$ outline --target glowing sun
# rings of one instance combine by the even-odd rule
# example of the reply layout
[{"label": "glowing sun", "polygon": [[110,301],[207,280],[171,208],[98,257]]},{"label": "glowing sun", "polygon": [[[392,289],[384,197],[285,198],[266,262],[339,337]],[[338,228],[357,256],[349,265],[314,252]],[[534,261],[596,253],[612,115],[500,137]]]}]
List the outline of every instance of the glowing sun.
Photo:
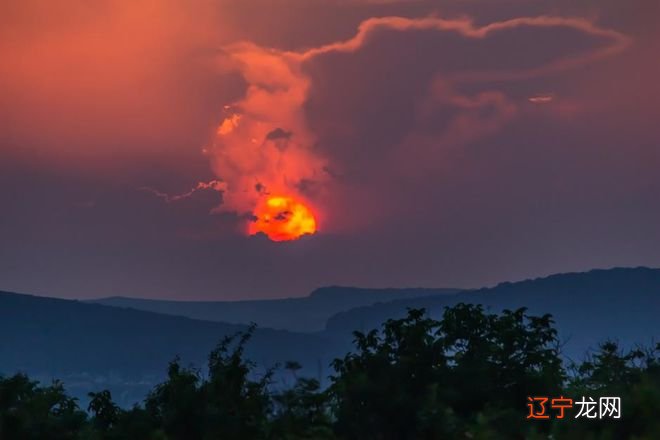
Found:
[{"label": "glowing sun", "polygon": [[317,229],[317,224],[315,216],[310,208],[301,202],[289,196],[269,196],[261,201],[254,211],[254,221],[250,222],[248,231],[251,236],[261,232],[267,235],[270,240],[275,241],[285,241],[297,239],[306,234],[314,234]]}]

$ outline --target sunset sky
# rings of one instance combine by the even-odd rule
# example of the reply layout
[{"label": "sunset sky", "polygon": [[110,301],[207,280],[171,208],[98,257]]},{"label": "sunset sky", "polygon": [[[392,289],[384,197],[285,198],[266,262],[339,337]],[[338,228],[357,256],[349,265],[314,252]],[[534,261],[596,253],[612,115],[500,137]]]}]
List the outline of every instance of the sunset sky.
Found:
[{"label": "sunset sky", "polygon": [[[322,285],[472,287],[560,272],[619,266],[660,266],[660,7],[658,0],[183,0],[89,1],[9,0],[0,4],[0,289],[78,299],[115,295],[176,299],[241,299],[301,296]],[[255,231],[256,219],[278,203],[297,215],[297,225],[269,237]],[[306,234],[295,240],[278,239],[293,231]]]}]

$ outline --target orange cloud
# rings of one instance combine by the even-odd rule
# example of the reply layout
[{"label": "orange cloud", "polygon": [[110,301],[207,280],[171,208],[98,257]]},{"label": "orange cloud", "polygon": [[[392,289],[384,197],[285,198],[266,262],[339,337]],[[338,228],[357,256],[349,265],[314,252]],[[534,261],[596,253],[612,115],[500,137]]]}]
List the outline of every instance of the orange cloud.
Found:
[{"label": "orange cloud", "polygon": [[[48,164],[58,159],[71,166],[89,156],[113,157],[124,154],[159,157],[174,150],[196,151],[205,136],[212,130],[212,141],[203,147],[216,179],[185,193],[171,196],[152,190],[157,196],[169,201],[179,200],[202,188],[223,192],[223,203],[215,210],[249,216],[267,194],[291,196],[312,207],[323,228],[325,198],[333,181],[329,170],[341,170],[343,163],[337,163],[307,120],[306,107],[313,89],[318,86],[307,68],[326,55],[359,53],[383,31],[451,33],[469,40],[483,40],[515,28],[554,28],[574,30],[603,42],[595,49],[560,57],[532,68],[467,70],[441,74],[426,86],[429,96],[410,111],[420,118],[433,118],[435,110],[450,108],[455,114],[435,141],[456,146],[493,133],[516,115],[516,105],[499,90],[463,91],[460,84],[497,80],[513,80],[554,73],[614,55],[630,44],[630,38],[616,31],[600,27],[586,19],[542,16],[514,18],[480,26],[467,19],[385,17],[365,19],[351,38],[296,51],[274,49],[246,41],[226,44],[242,31],[222,17],[225,2],[169,0],[160,1],[108,2],[93,6],[73,0],[54,3],[46,0],[28,0],[4,6],[0,24],[0,86],[7,92],[0,96],[0,116],[5,122],[5,136],[16,141],[12,146],[29,153],[31,145],[46,145]],[[417,136],[413,132],[388,159],[396,165],[400,158],[410,158]],[[238,73],[243,83],[230,82],[226,77]],[[225,104],[220,122],[216,116]]]},{"label": "orange cloud", "polygon": [[262,48],[250,43],[240,43],[225,47],[225,52],[233,64],[241,73],[248,86],[244,98],[225,107],[226,116],[220,124],[213,143],[207,150],[214,171],[226,184],[222,205],[218,207],[218,211],[228,211],[243,214],[251,214],[261,198],[268,194],[292,195],[305,199],[314,195],[313,189],[323,184],[328,178],[325,168],[327,161],[315,150],[316,138],[307,126],[303,107],[308,95],[309,79],[301,72],[299,63],[294,59],[282,53]]},{"label": "orange cloud", "polygon": [[409,150],[396,152],[387,160],[401,164],[432,144],[459,145],[495,132],[517,113],[516,105],[501,91],[492,90],[470,95],[460,92],[456,86],[460,83],[499,80],[515,80],[549,74],[592,62],[618,53],[630,44],[630,38],[619,32],[599,27],[586,19],[542,16],[515,18],[478,27],[469,19],[383,17],[364,20],[352,38],[301,51],[281,51],[246,42],[224,46],[223,51],[233,68],[240,72],[247,85],[247,90],[243,98],[227,106],[225,117],[218,127],[212,147],[206,149],[217,177],[226,183],[222,205],[216,210],[251,214],[267,194],[290,194],[312,203],[331,180],[327,171],[330,162],[317,148],[318,136],[310,129],[306,120],[305,107],[314,82],[304,68],[312,61],[332,53],[357,53],[381,30],[402,32],[431,31],[456,33],[467,39],[482,40],[498,33],[519,28],[559,28],[572,30],[602,40],[602,45],[577,55],[561,56],[544,64],[529,68],[462,71],[440,75],[430,87],[428,99],[420,104],[420,117],[440,107],[450,107],[456,114],[442,135],[430,142],[412,134],[402,145]]}]

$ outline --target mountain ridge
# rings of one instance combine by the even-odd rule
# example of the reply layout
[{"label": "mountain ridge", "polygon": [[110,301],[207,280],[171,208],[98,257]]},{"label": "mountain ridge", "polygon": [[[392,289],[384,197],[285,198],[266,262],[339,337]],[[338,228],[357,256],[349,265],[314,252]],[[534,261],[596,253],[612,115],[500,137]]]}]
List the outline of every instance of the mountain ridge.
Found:
[{"label": "mountain ridge", "polygon": [[[526,306],[530,315],[552,314],[564,345],[564,354],[569,359],[582,359],[586,350],[609,338],[615,338],[625,346],[637,343],[645,344],[660,339],[660,269],[640,267],[604,269],[553,275],[450,294],[424,295],[373,303],[336,313],[325,320],[326,314],[307,313],[303,306],[286,315],[285,319],[317,319],[323,330],[304,333],[260,327],[255,331],[253,339],[246,347],[246,355],[264,369],[291,360],[299,362],[303,367],[300,375],[324,379],[331,359],[350,351],[354,330],[366,331],[380,327],[385,320],[403,317],[408,308],[425,308],[431,317],[439,319],[445,307],[461,302],[481,304],[491,313]],[[0,291],[0,375],[23,371],[47,381],[59,377],[79,396],[85,396],[88,391],[110,388],[122,404],[129,405],[143,397],[142,393],[162,379],[167,363],[178,354],[185,363],[203,366],[209,352],[222,337],[247,329],[246,325],[204,320],[82,301]],[[347,296],[360,289],[334,286],[335,290]],[[281,300],[280,307],[290,306],[291,300]],[[427,292],[422,289],[414,291],[420,295]],[[310,304],[324,306],[323,301]]]},{"label": "mountain ridge", "polygon": [[336,336],[343,333],[345,338],[350,338],[346,329],[351,328],[361,330],[376,328],[386,319],[403,317],[408,308],[425,308],[432,317],[438,318],[446,307],[461,303],[479,304],[494,312],[526,306],[528,313],[536,315],[550,313],[555,321],[562,337],[568,342],[565,353],[569,357],[579,357],[588,349],[609,338],[618,340],[625,345],[654,342],[648,338],[660,338],[660,320],[656,317],[660,309],[660,269],[644,267],[626,268],[617,267],[609,269],[594,269],[589,271],[558,274],[515,282],[504,282],[491,287],[462,291],[454,295],[397,300],[386,303],[360,307],[336,314],[327,321],[325,332]]},{"label": "mountain ridge", "polygon": [[324,330],[326,320],[336,313],[356,307],[389,301],[399,298],[453,294],[461,290],[450,288],[369,288],[334,286],[328,286],[314,289],[308,296],[260,300],[222,301],[205,301],[161,300],[118,296],[101,298],[84,302],[110,306],[146,310],[163,314],[183,316],[202,320],[240,324],[256,323],[260,326],[302,332],[315,332]]},{"label": "mountain ridge", "polygon": [[[178,355],[183,363],[204,367],[209,352],[225,337],[247,329],[245,325],[197,320],[181,316],[164,315],[152,312],[87,303],[79,301],[0,291],[0,374],[12,374],[21,371],[46,381],[56,378],[65,379],[68,386],[76,396],[85,398],[87,392],[110,388],[120,396],[118,401],[129,405],[143,397],[143,393],[163,378],[168,363]],[[308,334],[257,327],[246,349],[246,356],[257,363],[261,370],[292,360],[300,363],[307,375],[317,376],[317,365],[330,362],[324,356],[335,351],[331,341],[319,334]]]}]

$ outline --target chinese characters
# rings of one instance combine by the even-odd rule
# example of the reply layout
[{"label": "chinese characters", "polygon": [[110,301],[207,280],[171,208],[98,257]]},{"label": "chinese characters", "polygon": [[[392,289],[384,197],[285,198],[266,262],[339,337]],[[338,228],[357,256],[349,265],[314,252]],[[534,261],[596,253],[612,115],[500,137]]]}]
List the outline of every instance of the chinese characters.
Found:
[{"label": "chinese characters", "polygon": [[527,419],[547,420],[552,418],[559,419],[563,419],[573,410],[577,410],[573,418],[602,419],[621,419],[621,398],[612,396],[600,397],[597,402],[593,397],[588,397],[582,396],[581,400],[574,401],[573,399],[562,396],[556,398],[552,398],[544,396],[527,397],[527,406],[528,410]]}]

